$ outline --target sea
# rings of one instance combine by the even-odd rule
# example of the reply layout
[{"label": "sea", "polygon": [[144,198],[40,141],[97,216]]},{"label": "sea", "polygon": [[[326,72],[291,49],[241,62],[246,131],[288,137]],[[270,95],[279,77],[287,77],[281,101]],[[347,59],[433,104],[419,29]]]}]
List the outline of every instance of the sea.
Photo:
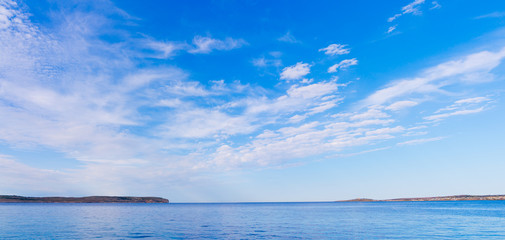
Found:
[{"label": "sea", "polygon": [[505,201],[440,201],[438,202],[321,202],[299,203],[178,203],[160,204],[114,203],[0,203],[0,239],[231,239],[505,239]]}]

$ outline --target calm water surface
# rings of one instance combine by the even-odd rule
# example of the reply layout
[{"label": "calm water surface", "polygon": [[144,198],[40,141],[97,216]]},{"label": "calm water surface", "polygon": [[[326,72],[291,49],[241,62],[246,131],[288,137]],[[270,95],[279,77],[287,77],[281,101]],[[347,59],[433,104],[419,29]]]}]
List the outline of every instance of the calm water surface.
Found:
[{"label": "calm water surface", "polygon": [[247,203],[223,204],[111,204],[11,203],[0,204],[0,239],[131,239],[135,238],[160,239],[351,239],[505,239],[505,201],[459,201],[457,202],[401,202],[387,203],[383,202],[365,203]]}]

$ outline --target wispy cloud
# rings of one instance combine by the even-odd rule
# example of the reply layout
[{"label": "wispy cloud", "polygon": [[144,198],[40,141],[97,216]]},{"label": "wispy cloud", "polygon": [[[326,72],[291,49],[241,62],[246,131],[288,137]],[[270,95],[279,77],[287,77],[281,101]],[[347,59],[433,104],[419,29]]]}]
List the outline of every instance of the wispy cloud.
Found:
[{"label": "wispy cloud", "polygon": [[223,40],[216,39],[209,37],[195,36],[192,42],[195,47],[187,51],[190,53],[197,54],[204,54],[212,52],[214,50],[230,50],[234,49],[239,48],[247,44],[246,40],[240,39],[227,38]]},{"label": "wispy cloud", "polygon": [[157,58],[164,59],[170,58],[176,55],[178,51],[188,49],[188,45],[184,43],[171,42],[157,41],[151,39],[144,41],[144,43],[146,48],[153,51],[151,54],[147,54],[147,57]]},{"label": "wispy cloud", "polygon": [[330,81],[326,82],[320,82],[307,85],[292,85],[286,92],[286,94],[274,99],[247,99],[245,103],[248,106],[246,110],[246,114],[280,114],[282,115],[291,113],[306,112],[315,107],[324,105],[328,102],[332,101],[336,98],[335,94],[339,86],[335,81]]},{"label": "wispy cloud", "polygon": [[442,92],[441,88],[448,85],[461,84],[467,83],[469,78],[474,83],[481,81],[486,82],[493,78],[492,70],[499,65],[505,56],[505,47],[495,52],[483,51],[467,55],[455,60],[448,61],[431,68],[425,69],[418,77],[403,79],[395,81],[387,87],[377,91],[365,99],[363,103],[366,105],[380,105],[386,103],[399,97],[411,94],[425,94],[437,92]]},{"label": "wispy cloud", "polygon": [[401,13],[396,14],[388,19],[388,22],[392,22],[402,15],[409,14],[417,15],[421,14],[420,7],[421,5],[425,3],[425,0],[416,0],[403,7],[402,7],[401,11],[402,9]]},{"label": "wispy cloud", "polygon": [[[415,0],[407,5],[406,5],[401,8],[401,12],[396,14],[389,18],[388,18],[387,22],[391,23],[395,21],[402,16],[410,14],[413,15],[420,15],[422,14],[421,7],[425,4],[425,0]],[[398,26],[398,24],[396,24],[388,27],[387,31],[387,35],[388,34],[394,33]],[[431,2],[432,6],[428,9],[432,10],[441,8],[441,6],[437,1],[433,1]]]},{"label": "wispy cloud", "polygon": [[336,64],[335,64],[328,68],[328,73],[332,73],[337,72],[338,68],[339,69],[343,70],[348,68],[351,66],[357,65],[358,64],[358,60],[355,58],[351,58],[353,59],[347,59],[343,60],[340,62]]},{"label": "wispy cloud", "polygon": [[300,43],[300,41],[294,37],[290,31],[287,31],[286,34],[285,34],[277,39],[278,41],[292,43]]},{"label": "wispy cloud", "polygon": [[388,35],[389,34],[396,30],[397,26],[398,25],[393,25],[395,26],[390,26],[387,31]]},{"label": "wispy cloud", "polygon": [[142,58],[171,59],[182,52],[194,54],[208,54],[216,50],[227,51],[243,47],[248,44],[245,40],[241,39],[225,38],[224,40],[216,39],[209,37],[203,37],[198,35],[193,38],[191,45],[185,42],[171,41],[162,41],[149,38],[135,40],[131,42],[132,48],[140,52],[134,52]]},{"label": "wispy cloud", "polygon": [[206,166],[234,167],[256,165],[262,166],[283,164],[288,159],[298,159],[317,154],[334,152],[348,147],[365,145],[372,142],[395,138],[393,134],[397,134],[403,131],[403,127],[381,128],[371,131],[363,127],[375,127],[390,123],[392,121],[373,119],[366,119],[362,120],[349,122],[345,121],[332,123],[310,122],[294,127],[289,127],[281,128],[273,132],[268,132],[268,137],[263,133],[261,137],[254,140],[249,144],[237,147],[233,147],[229,145],[223,145],[217,149],[211,161],[207,162]]},{"label": "wispy cloud", "polygon": [[278,59],[268,59],[264,57],[260,57],[262,58],[257,58],[252,60],[253,65],[259,67],[266,67],[271,66],[278,67],[282,66],[282,60]]},{"label": "wispy cloud", "polygon": [[398,146],[409,145],[414,145],[421,144],[429,142],[438,141],[445,139],[447,137],[436,137],[432,138],[424,138],[411,140],[403,142],[401,142],[397,144]]},{"label": "wispy cloud", "polygon": [[225,137],[231,135],[252,133],[258,127],[252,124],[253,119],[248,119],[248,116],[236,116],[230,115],[218,110],[195,108],[196,109],[185,110],[175,113],[174,119],[160,129],[165,132],[165,136],[172,136],[182,138],[198,138],[219,137],[217,136]]},{"label": "wispy cloud", "polygon": [[347,45],[343,44],[332,44],[325,48],[319,49],[320,53],[322,51],[324,51],[326,55],[332,55],[330,56],[340,55],[344,55],[350,53],[350,50]]},{"label": "wispy cloud", "polygon": [[472,97],[474,98],[469,98],[458,100],[455,103],[455,105],[468,104],[479,103],[484,102],[488,102],[491,100],[487,97]]},{"label": "wispy cloud", "polygon": [[438,9],[442,7],[437,1],[432,1],[432,8],[431,6],[430,10]]},{"label": "wispy cloud", "polygon": [[484,107],[482,107],[475,109],[471,109],[459,110],[447,113],[440,114],[428,116],[429,117],[425,117],[426,120],[434,121],[438,121],[444,118],[450,117],[451,116],[464,115],[478,113],[484,110]]},{"label": "wispy cloud", "polygon": [[385,108],[386,110],[397,111],[407,108],[415,106],[419,104],[418,102],[406,100],[404,101],[398,101],[393,103]]}]

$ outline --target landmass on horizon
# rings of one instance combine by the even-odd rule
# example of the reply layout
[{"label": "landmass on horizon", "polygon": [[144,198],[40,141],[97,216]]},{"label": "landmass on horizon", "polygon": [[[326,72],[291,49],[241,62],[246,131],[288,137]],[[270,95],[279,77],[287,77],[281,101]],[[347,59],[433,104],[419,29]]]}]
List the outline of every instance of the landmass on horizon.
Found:
[{"label": "landmass on horizon", "polygon": [[417,201],[465,201],[488,200],[505,200],[505,195],[456,195],[452,196],[445,196],[431,197],[409,198],[401,198],[381,200],[378,200],[366,198],[360,198],[348,200],[342,200],[336,202],[394,202]]},{"label": "landmass on horizon", "polygon": [[168,199],[157,197],[143,197],[121,196],[98,196],[76,197],[29,197],[13,195],[0,195],[0,203],[169,203]]}]

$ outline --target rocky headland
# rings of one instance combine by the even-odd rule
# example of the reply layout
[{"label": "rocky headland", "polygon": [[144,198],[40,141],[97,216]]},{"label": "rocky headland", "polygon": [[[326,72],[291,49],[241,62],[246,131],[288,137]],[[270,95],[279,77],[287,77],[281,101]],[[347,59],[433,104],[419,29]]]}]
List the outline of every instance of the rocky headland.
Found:
[{"label": "rocky headland", "polygon": [[76,197],[30,197],[11,195],[0,195],[0,203],[169,203],[169,200],[163,198],[157,197],[142,197],[120,196],[98,196]]}]

